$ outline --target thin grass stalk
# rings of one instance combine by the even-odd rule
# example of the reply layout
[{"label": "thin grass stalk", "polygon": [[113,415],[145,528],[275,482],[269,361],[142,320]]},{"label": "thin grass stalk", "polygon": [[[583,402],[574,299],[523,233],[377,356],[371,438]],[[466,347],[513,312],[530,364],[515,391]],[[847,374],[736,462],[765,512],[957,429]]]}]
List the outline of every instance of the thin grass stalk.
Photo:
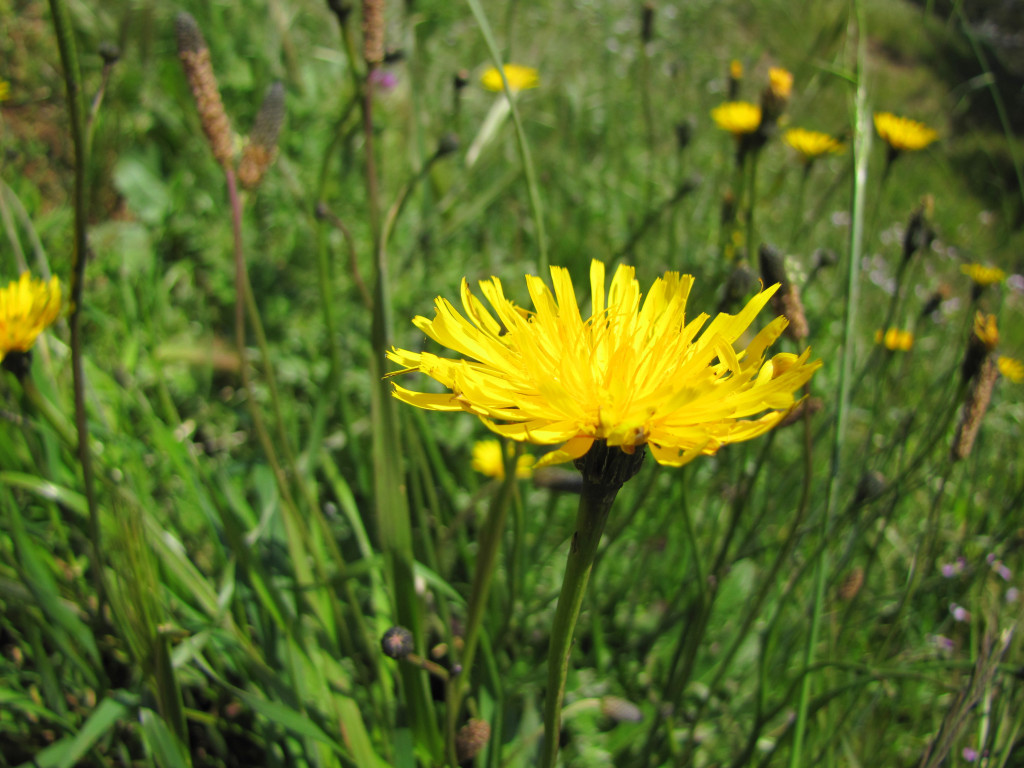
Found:
[{"label": "thin grass stalk", "polygon": [[[862,4],[855,0],[853,10],[856,20],[857,48],[857,84],[855,94],[853,155],[855,170],[853,181],[851,221],[838,386],[835,425],[831,455],[830,479],[826,486],[825,512],[821,521],[822,542],[826,539],[834,517],[843,466],[843,447],[845,443],[850,397],[859,294],[859,267],[863,245],[868,165],[871,143],[867,97],[867,38],[865,14]],[[828,580],[828,562],[823,547],[818,556],[811,621],[804,656],[804,667],[810,668],[816,652],[825,599],[825,587]],[[809,674],[802,678],[790,760],[790,768],[799,768],[802,764],[803,745],[808,722],[812,679]]]},{"label": "thin grass stalk", "polygon": [[74,231],[72,258],[70,301],[71,350],[76,429],[78,438],[78,459],[82,470],[84,491],[89,511],[89,534],[92,559],[92,571],[98,600],[97,615],[102,617],[107,595],[101,557],[102,547],[99,517],[100,513],[95,491],[95,482],[86,409],[82,327],[81,316],[86,258],[88,248],[87,235],[88,194],[86,176],[89,161],[85,124],[85,109],[81,75],[69,11],[64,0],[50,0],[51,13],[65,77],[66,99],[69,116],[71,138],[74,149],[74,183],[73,187]]},{"label": "thin grass stalk", "polygon": [[501,76],[506,99],[508,100],[516,133],[517,144],[526,180],[532,215],[536,231],[538,254],[538,274],[544,275],[548,272],[549,261],[543,214],[543,210],[538,183],[529,146],[515,100],[504,72],[504,63],[480,0],[466,0],[471,10],[483,36],[493,63]]}]

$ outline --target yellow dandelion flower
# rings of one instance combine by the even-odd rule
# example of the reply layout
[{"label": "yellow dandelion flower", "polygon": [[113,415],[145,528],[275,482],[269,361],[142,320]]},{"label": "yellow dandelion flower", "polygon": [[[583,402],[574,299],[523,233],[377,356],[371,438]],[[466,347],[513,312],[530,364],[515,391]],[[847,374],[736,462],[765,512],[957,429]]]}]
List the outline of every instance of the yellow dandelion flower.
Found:
[{"label": "yellow dandelion flower", "polygon": [[730,61],[729,70],[729,76],[734,80],[739,80],[743,78],[744,70],[742,62],[736,58]]},{"label": "yellow dandelion flower", "polygon": [[4,79],[0,79],[0,102],[7,101],[10,97],[10,83]]},{"label": "yellow dandelion flower", "polygon": [[1003,282],[1006,276],[1005,272],[1000,268],[975,263],[961,265],[961,272],[966,275],[977,285],[983,287]]},{"label": "yellow dandelion flower", "polygon": [[875,332],[875,344],[883,344],[889,351],[908,351],[912,348],[914,340],[914,334],[910,331],[892,327],[884,331],[880,329]]},{"label": "yellow dandelion flower", "polygon": [[1021,360],[1004,356],[997,357],[997,367],[1002,376],[1016,384],[1024,382],[1024,364]]},{"label": "yellow dandelion flower", "polygon": [[729,132],[738,137],[755,132],[761,124],[761,107],[755,104],[743,101],[732,101],[723,103],[711,111],[711,115],[718,127]]},{"label": "yellow dandelion flower", "polygon": [[926,147],[938,138],[937,132],[924,124],[913,120],[886,112],[874,113],[874,125],[879,136],[895,151],[916,151]]},{"label": "yellow dandelion flower", "polygon": [[678,467],[701,454],[713,454],[723,445],[756,437],[775,427],[797,401],[795,395],[822,363],[809,361],[810,349],[800,355],[781,353],[766,359],[765,351],[787,327],[785,318],[775,318],[742,349],[735,345],[779,286],[760,291],[737,315],[719,314],[701,331],[710,317],[703,313],[688,322],[684,311],[694,278],[671,271],[656,280],[643,302],[633,267],[618,266],[606,293],[604,263],[594,260],[590,272],[592,315],[582,319],[568,270],[552,266],[553,293],[538,276],[525,277],[534,311],[525,313],[505,297],[499,278],[481,281],[480,289],[493,309],[493,315],[462,280],[461,299],[465,316],[443,297],[435,299],[435,318],[417,317],[413,323],[431,339],[464,357],[453,359],[393,348],[387,356],[403,368],[389,376],[420,370],[451,391],[439,394],[414,392],[395,384],[393,396],[413,406],[436,411],[465,411],[478,416],[492,431],[515,440],[561,446],[537,463],[541,466],[582,457],[598,439],[632,454],[638,446],[649,445],[657,462]]},{"label": "yellow dandelion flower", "polygon": [[[505,475],[505,458],[503,454],[501,440],[480,440],[473,444],[471,466],[476,471],[488,477],[504,480]],[[532,474],[535,458],[527,453],[518,457],[516,467],[516,476],[521,479],[529,478]]]},{"label": "yellow dandelion flower", "polygon": [[61,289],[56,276],[47,281],[34,279],[25,271],[18,280],[10,282],[6,288],[0,288],[0,362],[10,352],[28,352],[41,332],[55,321],[61,309]]},{"label": "yellow dandelion flower", "polygon": [[783,135],[783,141],[802,155],[804,161],[809,162],[826,153],[840,153],[845,150],[845,146],[841,141],[826,133],[799,128],[793,128],[786,131]]},{"label": "yellow dandelion flower", "polygon": [[769,89],[773,97],[778,100],[784,102],[788,101],[791,95],[794,77],[787,69],[779,67],[774,67],[769,70]]},{"label": "yellow dandelion flower", "polygon": [[[511,92],[515,93],[522,90],[535,88],[539,86],[539,73],[537,69],[531,67],[515,64],[506,64],[503,68]],[[503,92],[504,90],[501,74],[497,68],[490,68],[481,75],[481,83],[485,89],[495,92]]]},{"label": "yellow dandelion flower", "polygon": [[974,334],[990,351],[998,345],[999,339],[999,333],[996,318],[993,314],[986,315],[981,312],[977,312],[974,324]]}]

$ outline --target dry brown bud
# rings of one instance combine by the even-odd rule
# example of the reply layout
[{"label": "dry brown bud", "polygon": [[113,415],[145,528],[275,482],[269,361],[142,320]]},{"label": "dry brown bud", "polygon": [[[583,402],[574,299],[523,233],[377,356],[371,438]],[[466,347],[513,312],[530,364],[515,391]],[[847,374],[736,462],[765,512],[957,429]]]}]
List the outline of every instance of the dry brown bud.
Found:
[{"label": "dry brown bud", "polygon": [[797,285],[788,280],[782,256],[777,250],[766,244],[762,244],[759,249],[759,259],[763,279],[766,285],[781,284],[779,290],[772,296],[771,303],[775,312],[785,317],[789,322],[785,333],[795,341],[800,342],[809,336],[809,328]]},{"label": "dry brown bud", "polygon": [[810,397],[802,400],[794,407],[790,411],[778,424],[778,428],[783,428],[794,424],[802,420],[805,414],[813,415],[821,410],[823,406],[822,398]]},{"label": "dry brown bud", "polygon": [[838,590],[838,595],[841,600],[848,601],[853,599],[859,592],[864,582],[864,572],[862,568],[858,566],[850,570],[843,580]]},{"label": "dry brown bud", "polygon": [[991,357],[987,356],[977,377],[973,380],[962,410],[960,420],[957,426],[951,450],[951,458],[954,462],[966,458],[971,451],[990,401],[994,385],[999,375],[997,364]]},{"label": "dry brown bud", "polygon": [[233,161],[233,146],[231,126],[222,103],[208,48],[195,19],[187,13],[180,13],[176,19],[175,28],[179,53],[199,114],[202,127],[216,159],[224,168],[230,168]]}]

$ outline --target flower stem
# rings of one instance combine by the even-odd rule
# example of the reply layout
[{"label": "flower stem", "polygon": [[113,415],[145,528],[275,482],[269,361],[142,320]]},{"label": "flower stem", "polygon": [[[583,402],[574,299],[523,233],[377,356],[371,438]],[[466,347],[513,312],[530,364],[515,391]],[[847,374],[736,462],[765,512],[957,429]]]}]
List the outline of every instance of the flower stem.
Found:
[{"label": "flower stem", "polygon": [[574,630],[601,537],[613,502],[621,485],[639,470],[644,454],[641,449],[629,455],[616,447],[609,447],[603,442],[596,442],[588,453],[576,462],[583,474],[583,483],[575,528],[571,543],[561,590],[554,619],[548,654],[548,671],[544,718],[545,737],[540,765],[544,768],[553,768],[557,759],[562,705]]}]

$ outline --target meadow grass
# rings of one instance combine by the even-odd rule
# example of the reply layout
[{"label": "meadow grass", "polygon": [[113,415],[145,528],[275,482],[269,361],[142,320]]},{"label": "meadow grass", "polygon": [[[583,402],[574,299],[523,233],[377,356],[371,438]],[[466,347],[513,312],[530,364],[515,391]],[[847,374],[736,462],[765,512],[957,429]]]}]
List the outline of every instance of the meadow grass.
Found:
[{"label": "meadow grass", "polygon": [[[996,379],[971,450],[950,454],[995,357],[1024,358],[1019,79],[958,10],[897,3],[669,2],[389,3],[383,62],[364,49],[361,5],[290,0],[229,4],[1,3],[0,77],[11,86],[0,108],[0,288],[26,270],[82,289],[73,306],[35,342],[27,374],[8,354],[0,382],[0,766],[534,766],[558,753],[562,765],[1018,765],[1024,746],[1020,637],[1024,465],[1018,460],[1024,407],[1012,372]],[[392,399],[386,348],[443,352],[410,323],[440,295],[455,300],[460,282],[499,276],[510,299],[529,307],[523,276],[557,264],[583,286],[591,260],[634,265],[642,288],[670,269],[695,275],[690,312],[736,311],[756,290],[761,245],[771,246],[801,296],[810,335],[775,346],[822,360],[800,420],[675,469],[649,459],[618,494],[594,560],[571,650],[556,751],[552,747],[547,659],[579,498],[575,471],[517,477],[519,455],[541,456],[544,446],[508,447],[501,478],[471,468],[474,442],[494,437],[471,415],[417,411]],[[737,97],[758,102],[774,65],[793,72],[794,86],[779,127],[802,126],[840,137],[846,148],[807,165],[775,134],[738,164],[737,141],[709,116],[728,97],[730,61],[743,64]],[[177,12],[188,10],[205,39],[232,134],[224,164],[211,152],[175,42]],[[273,163],[255,189],[239,189],[234,166],[270,85],[283,82],[285,115]],[[917,118],[938,131],[939,141],[891,160],[871,121],[877,110]],[[480,73],[502,60],[538,68],[539,86],[507,96],[481,88]],[[980,289],[960,269],[969,262],[998,266],[1011,277]],[[395,624],[410,630],[408,656],[388,658],[381,641]],[[976,313],[995,315],[1000,339],[987,348],[974,333]],[[77,152],[64,77],[83,91]],[[889,328],[913,333],[906,350],[875,342]],[[965,381],[963,360],[971,343],[985,362]]]}]

